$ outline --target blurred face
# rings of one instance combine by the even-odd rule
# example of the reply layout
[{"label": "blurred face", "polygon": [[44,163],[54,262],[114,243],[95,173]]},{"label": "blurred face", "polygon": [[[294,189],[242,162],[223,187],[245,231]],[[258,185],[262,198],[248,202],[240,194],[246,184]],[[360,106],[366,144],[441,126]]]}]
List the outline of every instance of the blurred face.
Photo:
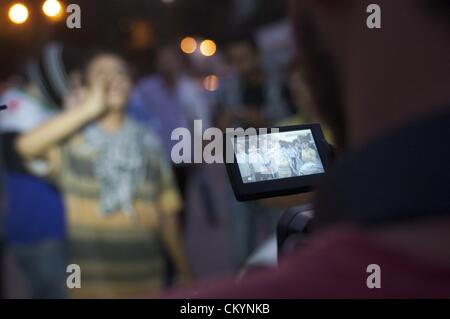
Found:
[{"label": "blurred face", "polygon": [[125,62],[118,56],[111,54],[105,54],[95,57],[90,63],[87,70],[87,78],[88,84],[92,84],[95,81],[99,81],[100,78],[104,78],[106,82],[105,89],[105,102],[108,107],[113,110],[121,110],[126,107],[132,83],[128,68]]},{"label": "blurred face", "polygon": [[239,42],[241,43],[236,43],[230,46],[229,51],[229,55],[231,63],[237,72],[244,75],[252,72],[257,68],[259,63],[257,54],[251,45],[245,42]]}]

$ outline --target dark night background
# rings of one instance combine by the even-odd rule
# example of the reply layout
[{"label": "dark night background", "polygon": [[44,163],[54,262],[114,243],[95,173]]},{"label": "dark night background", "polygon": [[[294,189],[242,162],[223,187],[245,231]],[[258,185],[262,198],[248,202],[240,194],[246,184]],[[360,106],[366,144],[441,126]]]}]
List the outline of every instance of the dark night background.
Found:
[{"label": "dark night background", "polygon": [[[8,18],[8,10],[13,1],[0,0],[0,36],[1,50],[0,54],[1,64],[0,80],[4,80],[19,67],[17,61],[32,54],[38,50],[41,44],[49,40],[57,40],[83,47],[94,46],[113,48],[129,58],[137,68],[141,74],[152,70],[150,55],[158,44],[177,43],[183,36],[192,35],[215,39],[220,47],[235,34],[244,34],[266,24],[286,17],[286,1],[270,0],[249,1],[237,0],[175,0],[167,2],[160,0],[72,0],[63,1],[64,4],[77,3],[81,8],[81,29],[68,29],[65,24],[66,14],[57,22],[48,20],[41,10],[42,1],[22,1],[30,10],[28,22],[22,25],[13,25]],[[142,32],[145,39],[142,42]]]}]

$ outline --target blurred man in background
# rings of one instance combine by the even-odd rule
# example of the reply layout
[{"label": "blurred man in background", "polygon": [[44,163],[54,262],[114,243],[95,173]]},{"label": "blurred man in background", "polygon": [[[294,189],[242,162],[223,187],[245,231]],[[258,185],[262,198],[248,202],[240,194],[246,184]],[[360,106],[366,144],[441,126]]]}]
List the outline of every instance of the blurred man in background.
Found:
[{"label": "blurred man in background", "polygon": [[235,39],[229,43],[227,53],[233,73],[229,78],[224,81],[220,96],[220,106],[222,110],[219,120],[220,125],[224,127],[264,127],[268,125],[272,125],[278,120],[290,115],[288,106],[282,95],[283,84],[275,77],[266,73],[262,66],[262,63],[258,47],[252,37],[246,37]]},{"label": "blurred man in background", "polygon": [[[315,203],[315,232],[307,244],[282,260],[277,270],[257,274],[238,283],[227,282],[193,290],[195,297],[262,298],[339,297],[450,297],[450,291],[450,182],[450,151],[448,144],[450,133],[450,44],[448,40],[450,33],[450,5],[448,1],[404,0],[393,1],[381,0],[377,2],[382,9],[382,29],[369,29],[366,24],[368,1],[350,0],[335,2],[304,0],[292,1],[300,54],[308,83],[313,91],[315,106],[330,127],[340,149],[340,157],[328,173],[317,193]],[[424,166],[423,158],[431,159],[433,164]]]},{"label": "blurred man in background", "polygon": [[[172,147],[178,142],[171,140],[172,131],[177,128],[187,128],[191,131],[193,131],[194,120],[202,120],[205,128],[209,127],[210,123],[206,101],[200,93],[194,82],[184,71],[182,58],[177,47],[169,46],[164,46],[157,51],[155,64],[157,73],[147,78],[142,79],[133,90],[130,101],[129,112],[132,117],[148,126],[158,134],[162,142],[168,158],[170,158]],[[180,190],[184,194],[188,178],[190,166],[186,163],[174,165],[174,169]],[[193,132],[201,136],[203,132]]]},{"label": "blurred man in background", "polygon": [[[170,160],[172,148],[178,141],[172,139],[172,132],[177,128],[188,128],[194,139],[197,134],[201,140],[203,131],[194,131],[194,120],[201,120],[203,127],[207,128],[210,124],[208,104],[193,80],[187,73],[184,66],[184,62],[178,48],[167,44],[157,49],[155,63],[156,73],[140,80],[134,88],[131,95],[128,110],[131,117],[156,133],[161,141],[167,158]],[[172,167],[183,201],[187,204],[187,189],[192,175],[193,165],[189,163],[182,163],[176,164],[171,161]],[[180,207],[179,217],[184,231],[190,217],[188,205]],[[169,283],[173,280],[170,272],[168,278]],[[168,269],[173,269],[171,264]]]},{"label": "blurred man in background", "polygon": [[[283,84],[277,76],[264,70],[259,48],[252,35],[247,35],[231,38],[226,47],[226,53],[230,66],[231,74],[222,80],[218,96],[218,103],[217,126],[222,129],[233,127],[250,128],[268,127],[274,125],[277,121],[290,115],[289,107],[282,94]],[[234,195],[230,192],[227,200],[233,223],[232,237],[234,241],[235,261],[237,267],[241,267],[254,250],[274,233],[277,220],[279,216],[279,211],[265,206],[262,202],[257,201],[244,203],[235,201]],[[265,162],[254,145],[248,151],[252,172],[252,178],[261,181],[271,177],[272,171],[266,167]]]}]

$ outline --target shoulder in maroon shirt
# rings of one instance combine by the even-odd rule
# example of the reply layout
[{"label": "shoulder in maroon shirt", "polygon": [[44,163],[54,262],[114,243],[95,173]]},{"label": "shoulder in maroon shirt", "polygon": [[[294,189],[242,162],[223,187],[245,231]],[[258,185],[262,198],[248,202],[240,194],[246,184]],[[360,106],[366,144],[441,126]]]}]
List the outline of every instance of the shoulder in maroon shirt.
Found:
[{"label": "shoulder in maroon shirt", "polygon": [[[450,297],[450,265],[446,266],[432,265],[380,244],[372,238],[365,230],[352,227],[337,227],[316,234],[309,244],[300,248],[290,256],[281,261],[277,270],[267,270],[253,274],[239,282],[231,279],[217,282],[204,286],[195,287],[185,291],[180,291],[167,295],[168,298],[254,298],[258,299],[273,298],[446,298]],[[380,266],[380,288],[368,288],[367,279],[373,272],[368,270],[368,266],[374,264]]]}]

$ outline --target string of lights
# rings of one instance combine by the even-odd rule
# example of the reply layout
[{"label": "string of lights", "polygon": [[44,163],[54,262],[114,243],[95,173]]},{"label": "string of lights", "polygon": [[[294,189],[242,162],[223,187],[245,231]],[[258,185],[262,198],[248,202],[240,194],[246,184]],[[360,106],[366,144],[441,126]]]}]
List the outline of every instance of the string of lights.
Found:
[{"label": "string of lights", "polygon": [[[211,39],[207,39],[195,36],[185,36],[180,42],[179,47],[182,52],[187,55],[196,55],[205,58],[213,57],[217,52],[217,45],[215,41]],[[34,7],[25,1],[16,1],[7,7],[8,18],[13,25],[25,25],[36,12],[34,12],[39,5]],[[70,4],[57,0],[45,0],[40,7],[41,14],[43,14],[49,21],[58,21],[62,19],[67,7]],[[203,81],[204,88],[209,91],[216,91],[218,86],[219,79],[216,75],[212,74],[205,77]],[[174,2],[173,1],[162,1],[166,4]]]},{"label": "string of lights", "polygon": [[[14,24],[19,25],[24,24],[28,21],[30,17],[31,9],[24,3],[20,2],[16,2],[11,5],[8,10],[8,17],[10,21]],[[60,19],[63,13],[63,5],[60,1],[56,0],[45,0],[42,5],[42,13],[47,17],[52,20],[56,20]]]}]

